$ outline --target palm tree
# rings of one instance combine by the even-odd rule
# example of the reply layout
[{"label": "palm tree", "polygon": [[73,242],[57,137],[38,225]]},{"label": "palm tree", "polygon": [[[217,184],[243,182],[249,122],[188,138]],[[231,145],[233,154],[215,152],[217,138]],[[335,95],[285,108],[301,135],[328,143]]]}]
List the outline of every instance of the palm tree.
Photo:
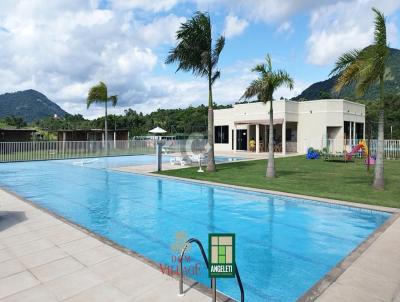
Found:
[{"label": "palm tree", "polygon": [[190,71],[196,76],[207,77],[208,81],[208,141],[209,145],[207,171],[211,172],[216,171],[214,152],[214,127],[213,104],[212,87],[214,83],[220,76],[220,72],[217,67],[220,54],[225,44],[225,39],[222,35],[213,44],[212,35],[212,28],[209,14],[205,12],[197,12],[191,19],[181,25],[176,35],[177,41],[177,45],[171,49],[165,63],[169,64],[177,62],[178,66],[177,70]]},{"label": "palm tree", "polygon": [[384,164],[383,160],[384,154],[384,82],[387,58],[389,53],[389,49],[387,44],[386,29],[386,22],[384,14],[375,8],[371,8],[375,14],[375,22],[374,40],[373,44],[362,50],[354,50],[346,53],[339,57],[330,75],[339,75],[334,90],[339,93],[343,88],[355,82],[355,90],[357,95],[362,96],[373,85],[379,83],[380,91],[380,105],[378,128],[378,140],[376,164],[375,166],[373,187],[377,189],[384,189]]},{"label": "palm tree", "polygon": [[105,142],[106,154],[108,154],[108,137],[107,116],[107,102],[111,102],[112,106],[116,106],[118,100],[117,95],[108,96],[107,87],[105,83],[101,82],[99,82],[99,84],[92,87],[89,91],[87,99],[87,108],[88,108],[94,103],[104,103],[105,109]]},{"label": "palm tree", "polygon": [[272,70],[272,64],[270,55],[268,54],[266,58],[266,63],[257,65],[251,70],[260,74],[259,78],[253,80],[240,99],[249,99],[255,96],[265,104],[269,101],[269,132],[268,155],[268,160],[266,176],[271,178],[275,177],[274,150],[273,141],[274,143],[273,132],[273,94],[276,89],[282,86],[286,86],[290,89],[293,89],[294,81],[285,70]]}]

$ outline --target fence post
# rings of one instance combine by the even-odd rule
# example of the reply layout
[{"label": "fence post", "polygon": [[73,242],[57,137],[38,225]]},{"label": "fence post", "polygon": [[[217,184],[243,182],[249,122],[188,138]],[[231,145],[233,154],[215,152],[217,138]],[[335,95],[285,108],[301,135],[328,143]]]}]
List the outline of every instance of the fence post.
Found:
[{"label": "fence post", "polygon": [[156,145],[157,164],[157,172],[160,172],[162,169],[162,142],[161,140],[157,140]]}]

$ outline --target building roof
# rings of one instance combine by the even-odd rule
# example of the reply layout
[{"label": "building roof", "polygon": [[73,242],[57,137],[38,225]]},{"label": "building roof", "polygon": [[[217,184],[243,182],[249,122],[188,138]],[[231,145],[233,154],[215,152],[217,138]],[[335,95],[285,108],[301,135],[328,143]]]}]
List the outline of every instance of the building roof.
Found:
[{"label": "building roof", "polygon": [[19,129],[15,128],[0,128],[0,131],[18,132],[37,132],[37,130],[33,128],[21,128]]},{"label": "building roof", "polygon": [[[102,129],[62,129],[58,130],[53,130],[56,132],[103,132],[106,130]],[[109,132],[116,132],[129,131],[129,129],[108,129]]]}]

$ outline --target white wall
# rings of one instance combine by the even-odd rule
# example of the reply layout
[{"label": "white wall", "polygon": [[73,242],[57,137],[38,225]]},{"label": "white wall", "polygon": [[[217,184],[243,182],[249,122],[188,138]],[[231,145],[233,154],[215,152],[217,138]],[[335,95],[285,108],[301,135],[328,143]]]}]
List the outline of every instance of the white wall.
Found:
[{"label": "white wall", "polygon": [[[337,130],[336,137],[339,141],[343,139],[343,129],[344,121],[348,121],[360,123],[365,123],[365,106],[361,104],[350,102],[342,99],[319,100],[302,102],[279,100],[273,102],[274,120],[283,120],[287,122],[297,122],[297,152],[302,153],[306,152],[307,148],[311,146],[318,149],[323,148],[323,142],[327,137],[327,127],[341,127]],[[265,104],[259,102],[255,103],[241,104],[235,105],[229,109],[214,110],[214,122],[216,126],[229,125],[229,144],[215,144],[215,150],[220,151],[228,151],[232,150],[232,135],[232,129],[235,129],[235,122],[246,121],[268,121],[269,103]],[[236,124],[236,129],[247,129],[247,125]]]}]

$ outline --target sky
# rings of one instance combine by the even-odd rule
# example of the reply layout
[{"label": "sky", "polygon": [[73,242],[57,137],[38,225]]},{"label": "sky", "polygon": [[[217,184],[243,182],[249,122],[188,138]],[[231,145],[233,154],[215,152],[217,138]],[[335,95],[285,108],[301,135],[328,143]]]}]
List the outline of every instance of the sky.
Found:
[{"label": "sky", "polygon": [[129,108],[146,113],[162,108],[183,108],[207,103],[207,78],[195,78],[191,73],[176,72],[176,65],[164,65],[168,52],[176,43],[175,34],[179,26],[199,10],[209,12],[212,22],[214,39],[224,34],[226,43],[220,57],[219,66],[222,77],[214,84],[214,101],[219,104],[231,104],[239,100],[245,89],[256,76],[250,69],[256,64],[263,62],[268,52],[272,57],[274,68],[286,70],[295,80],[295,87],[291,91],[286,88],[278,89],[273,97],[290,98],[299,94],[312,83],[327,79],[337,57],[346,51],[367,46],[373,40],[373,15],[370,7],[376,7],[384,12],[387,18],[388,41],[391,47],[400,48],[400,0],[165,0],[0,0],[0,93],[34,89],[43,93],[71,114],[79,113],[90,119],[103,115],[103,106],[96,106],[86,109],[86,98],[89,88],[101,81],[106,82],[110,94],[117,94],[120,102],[110,112],[118,114]]}]

